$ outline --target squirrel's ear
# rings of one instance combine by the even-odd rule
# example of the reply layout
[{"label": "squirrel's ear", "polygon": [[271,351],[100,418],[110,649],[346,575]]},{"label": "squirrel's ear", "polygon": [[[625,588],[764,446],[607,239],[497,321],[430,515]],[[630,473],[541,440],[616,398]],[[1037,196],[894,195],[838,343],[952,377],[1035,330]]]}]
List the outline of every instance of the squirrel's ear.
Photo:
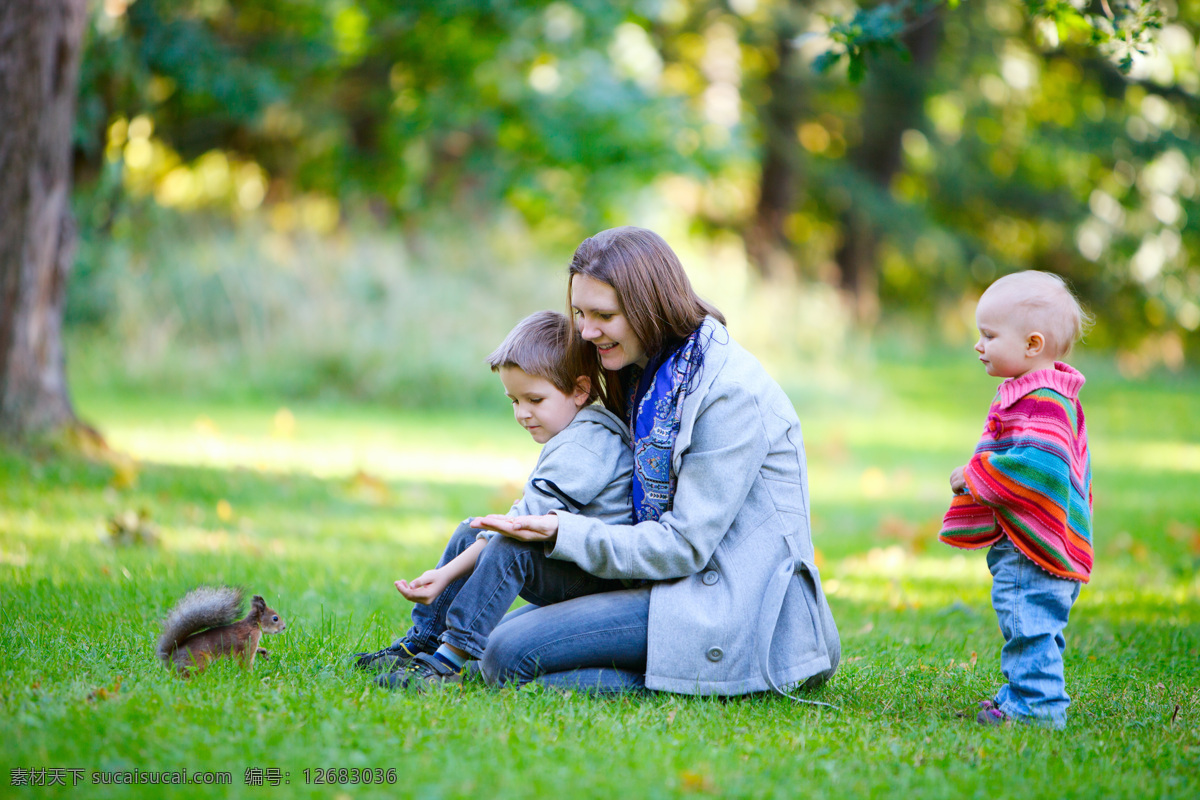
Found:
[{"label": "squirrel's ear", "polygon": [[265,610],[267,606],[263,597],[256,595],[252,599],[252,607],[254,611],[260,613]]}]

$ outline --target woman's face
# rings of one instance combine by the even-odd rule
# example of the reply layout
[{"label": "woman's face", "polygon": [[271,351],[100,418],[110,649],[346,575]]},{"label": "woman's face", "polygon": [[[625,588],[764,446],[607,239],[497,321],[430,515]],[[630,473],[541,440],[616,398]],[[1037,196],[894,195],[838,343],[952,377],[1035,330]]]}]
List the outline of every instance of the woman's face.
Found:
[{"label": "woman's face", "polygon": [[634,363],[644,368],[648,362],[648,356],[621,309],[616,290],[610,285],[581,274],[576,274],[571,281],[571,301],[574,323],[582,337],[596,346],[602,366],[607,370],[615,371]]}]

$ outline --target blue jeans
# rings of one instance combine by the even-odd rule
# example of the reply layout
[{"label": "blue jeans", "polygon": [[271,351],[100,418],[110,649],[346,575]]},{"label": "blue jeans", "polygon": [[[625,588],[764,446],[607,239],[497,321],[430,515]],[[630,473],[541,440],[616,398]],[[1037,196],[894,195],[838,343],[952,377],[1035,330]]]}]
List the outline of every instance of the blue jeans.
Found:
[{"label": "blue jeans", "polygon": [[586,572],[572,562],[547,558],[544,543],[523,542],[498,535],[493,537],[479,555],[473,571],[446,610],[441,641],[464,651],[476,659],[481,658],[494,630],[518,596],[537,606],[551,606],[572,599],[625,588],[620,581],[600,578]]},{"label": "blue jeans", "polygon": [[[392,643],[391,647],[396,649],[402,642],[414,652],[422,652],[431,653],[436,650],[445,627],[445,619],[447,611],[468,579],[465,577],[453,582],[429,605],[415,604],[411,617],[413,624],[406,634]],[[452,534],[437,567],[444,566],[472,545],[476,540],[479,530],[471,527],[468,521],[461,522]]]},{"label": "blue jeans", "polygon": [[526,606],[508,614],[493,632],[481,662],[481,671],[486,681],[492,686],[519,685],[532,681],[547,686],[599,693],[643,690],[646,665],[650,588],[644,587],[595,594],[543,607]]},{"label": "blue jeans", "polygon": [[[429,605],[415,604],[412,614],[413,627],[394,646],[403,641],[413,651],[431,652],[443,641],[478,658],[482,657],[490,636],[518,595],[536,606],[551,606],[574,598],[623,588],[622,582],[595,577],[569,562],[550,559],[545,556],[543,544],[521,542],[496,535],[481,552],[472,574],[452,583]],[[445,565],[471,546],[480,532],[464,521],[452,535],[437,566]]]},{"label": "blue jeans", "polygon": [[1056,728],[1064,727],[1070,699],[1066,693],[1063,669],[1064,630],[1068,622],[1069,612],[1080,591],[1081,583],[1049,575],[1018,550],[1005,536],[990,548],[986,559],[993,578],[992,600],[1005,641],[1001,654],[1001,670],[1007,682],[996,695],[995,701],[1000,710],[1011,717],[1046,723]]}]

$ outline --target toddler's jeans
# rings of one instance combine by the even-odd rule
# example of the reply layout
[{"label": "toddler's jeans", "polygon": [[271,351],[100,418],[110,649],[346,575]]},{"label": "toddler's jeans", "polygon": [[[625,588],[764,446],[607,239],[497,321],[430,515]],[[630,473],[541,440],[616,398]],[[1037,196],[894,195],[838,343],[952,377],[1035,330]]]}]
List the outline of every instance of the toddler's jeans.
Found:
[{"label": "toddler's jeans", "polygon": [[986,560],[993,577],[992,600],[1005,641],[1001,654],[1001,670],[1007,682],[996,695],[995,702],[1001,711],[1011,717],[1060,729],[1065,726],[1070,699],[1065,690],[1063,655],[1065,648],[1064,630],[1068,622],[1069,613],[1080,592],[1081,583],[1056,577],[1044,571],[1015,547],[1006,536],[990,547]]}]

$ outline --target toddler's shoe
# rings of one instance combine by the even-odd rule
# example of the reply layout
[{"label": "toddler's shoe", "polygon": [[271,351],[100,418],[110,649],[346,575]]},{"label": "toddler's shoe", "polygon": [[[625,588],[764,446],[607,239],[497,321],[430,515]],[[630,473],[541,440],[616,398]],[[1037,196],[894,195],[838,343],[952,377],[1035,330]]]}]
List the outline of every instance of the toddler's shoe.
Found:
[{"label": "toddler's shoe", "polygon": [[994,702],[990,700],[986,700],[979,703],[981,709],[976,716],[976,723],[989,726],[1002,725],[1011,719],[996,706]]},{"label": "toddler's shoe", "polygon": [[356,653],[349,657],[353,665],[361,669],[379,672],[392,672],[403,670],[417,654],[411,649],[407,642],[401,641],[377,651]]},{"label": "toddler's shoe", "polygon": [[411,658],[407,665],[401,670],[378,676],[375,681],[377,685],[385,688],[410,690],[420,692],[435,686],[451,684],[458,684],[462,682],[462,669],[456,669],[446,661],[434,655],[419,652]]}]

